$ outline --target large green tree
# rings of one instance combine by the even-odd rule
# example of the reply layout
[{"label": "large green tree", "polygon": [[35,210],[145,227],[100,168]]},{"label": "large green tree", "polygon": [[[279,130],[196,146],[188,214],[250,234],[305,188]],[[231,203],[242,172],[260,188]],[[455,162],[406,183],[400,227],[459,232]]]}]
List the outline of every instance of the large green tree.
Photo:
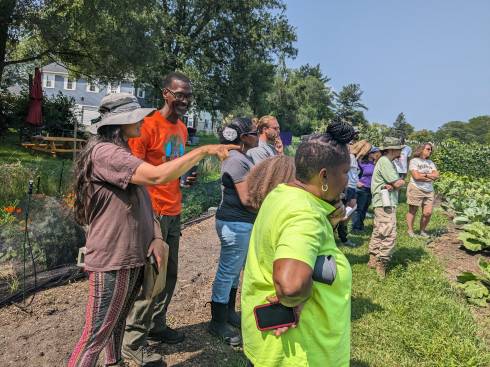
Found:
[{"label": "large green tree", "polygon": [[419,130],[415,131],[408,136],[409,140],[419,143],[429,142],[433,142],[435,139],[435,134],[433,131],[425,129],[421,129],[423,130]]},{"label": "large green tree", "polygon": [[471,118],[468,122],[458,121],[451,121],[444,124],[437,130],[436,134],[437,140],[455,139],[461,142],[472,143],[490,144],[490,116],[486,115]]},{"label": "large green tree", "polygon": [[391,131],[392,135],[399,138],[403,141],[405,141],[408,137],[408,136],[414,132],[414,127],[407,121],[405,116],[403,112],[401,112],[397,117],[394,123],[393,122],[393,127]]},{"label": "large green tree", "polygon": [[340,92],[335,94],[335,114],[334,119],[338,121],[344,121],[350,123],[355,126],[362,126],[367,124],[367,121],[364,116],[364,112],[368,109],[362,102],[363,91],[361,89],[359,84],[348,84],[343,87]]},{"label": "large green tree", "polygon": [[268,95],[267,100],[269,110],[263,112],[275,115],[278,119],[281,125],[282,130],[287,131],[291,131],[296,135],[301,135],[310,133],[316,130],[322,130],[333,117],[333,94],[328,85],[329,79],[322,74],[319,65],[315,66],[305,65],[297,69],[288,69],[283,64],[278,67],[272,90]]},{"label": "large green tree", "polygon": [[147,83],[154,87],[156,97],[160,94],[162,76],[170,71],[179,69],[193,76],[198,107],[209,110],[230,111],[234,106],[253,99],[262,92],[257,82],[266,66],[277,55],[295,56],[296,51],[292,45],[297,36],[285,17],[285,6],[282,0],[91,0],[2,0],[0,24],[0,55],[2,72],[4,66],[21,64],[28,61],[43,62],[50,59],[62,62],[75,74],[85,74],[103,81],[133,76],[137,83]]}]

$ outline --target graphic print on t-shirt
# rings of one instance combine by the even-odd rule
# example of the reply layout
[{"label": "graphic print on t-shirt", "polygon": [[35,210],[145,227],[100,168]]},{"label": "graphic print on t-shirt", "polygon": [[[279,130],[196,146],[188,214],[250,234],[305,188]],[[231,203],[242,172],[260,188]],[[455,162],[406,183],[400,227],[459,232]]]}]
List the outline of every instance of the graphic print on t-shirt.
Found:
[{"label": "graphic print on t-shirt", "polygon": [[184,155],[185,150],[184,143],[179,135],[174,134],[167,137],[169,138],[163,143],[164,154],[163,157],[163,162],[167,162]]}]

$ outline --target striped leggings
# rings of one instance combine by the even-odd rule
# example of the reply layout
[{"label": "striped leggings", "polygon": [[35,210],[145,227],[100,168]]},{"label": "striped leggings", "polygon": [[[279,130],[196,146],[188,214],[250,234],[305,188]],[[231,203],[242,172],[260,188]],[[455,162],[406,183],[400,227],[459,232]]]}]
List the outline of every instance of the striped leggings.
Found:
[{"label": "striped leggings", "polygon": [[89,272],[89,295],[86,310],[85,323],[82,334],[68,362],[68,367],[95,367],[101,350],[105,349],[105,365],[115,364],[121,360],[121,348],[126,318],[135,300],[142,282],[143,272],[141,267],[136,268],[105,272]]}]

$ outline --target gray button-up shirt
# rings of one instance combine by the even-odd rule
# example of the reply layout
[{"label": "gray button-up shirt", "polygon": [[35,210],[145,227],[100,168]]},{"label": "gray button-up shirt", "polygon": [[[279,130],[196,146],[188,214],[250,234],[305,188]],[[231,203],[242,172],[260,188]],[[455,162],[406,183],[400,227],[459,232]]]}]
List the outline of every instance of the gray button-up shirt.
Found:
[{"label": "gray button-up shirt", "polygon": [[265,141],[259,140],[258,146],[247,151],[247,155],[252,158],[253,161],[255,165],[270,157],[276,156],[278,154],[277,151],[274,146],[270,144]]}]

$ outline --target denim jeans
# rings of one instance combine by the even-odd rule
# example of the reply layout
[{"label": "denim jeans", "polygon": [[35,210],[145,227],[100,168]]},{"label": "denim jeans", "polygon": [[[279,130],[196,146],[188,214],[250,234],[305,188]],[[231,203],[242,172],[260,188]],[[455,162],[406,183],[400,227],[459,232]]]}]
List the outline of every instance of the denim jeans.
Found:
[{"label": "denim jeans", "polygon": [[[337,227],[337,231],[339,239],[343,242],[347,242],[348,240],[348,231],[347,222],[340,222]],[[345,197],[342,201],[345,205],[351,200],[355,198],[356,198],[356,190],[357,189],[348,187],[345,191]],[[355,215],[355,213],[352,214]]]},{"label": "denim jeans", "polygon": [[230,222],[216,219],[216,228],[218,236],[221,242],[221,249],[219,263],[212,290],[212,301],[220,303],[228,303],[231,288],[237,288],[241,271],[244,266],[247,254],[251,232],[254,224],[243,222]]},{"label": "denim jeans", "polygon": [[361,231],[364,230],[364,222],[369,205],[371,204],[372,196],[371,192],[369,188],[359,188],[356,190],[357,198],[357,209],[355,213],[353,213],[352,226],[353,230],[357,230]]}]

